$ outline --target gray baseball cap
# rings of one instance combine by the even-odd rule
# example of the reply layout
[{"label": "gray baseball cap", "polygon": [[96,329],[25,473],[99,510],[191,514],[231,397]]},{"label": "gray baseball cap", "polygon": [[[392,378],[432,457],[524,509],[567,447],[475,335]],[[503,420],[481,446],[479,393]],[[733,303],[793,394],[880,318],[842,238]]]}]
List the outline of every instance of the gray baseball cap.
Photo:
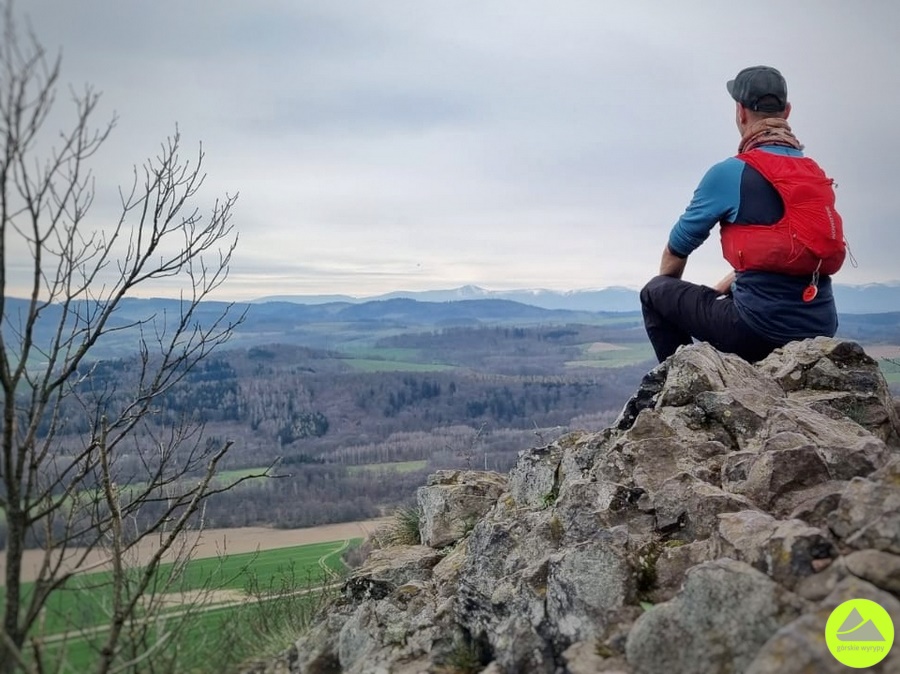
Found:
[{"label": "gray baseball cap", "polygon": [[785,79],[777,69],[767,66],[753,66],[741,70],[733,80],[729,80],[726,85],[727,90],[734,100],[750,110],[762,112],[780,112],[785,110],[787,103],[787,85]]}]

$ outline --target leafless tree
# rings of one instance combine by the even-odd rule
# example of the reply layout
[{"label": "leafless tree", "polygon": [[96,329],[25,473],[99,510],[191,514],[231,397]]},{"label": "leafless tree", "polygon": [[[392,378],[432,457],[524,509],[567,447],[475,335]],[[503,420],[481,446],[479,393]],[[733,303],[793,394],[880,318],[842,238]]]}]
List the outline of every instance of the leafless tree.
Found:
[{"label": "leafless tree", "polygon": [[[63,132],[50,132],[57,108],[61,59],[49,57],[35,36],[16,23],[11,0],[0,1],[3,29],[0,51],[0,307],[0,388],[3,394],[0,427],[0,509],[7,530],[5,584],[0,601],[0,672],[48,670],[52,665],[40,627],[50,598],[72,581],[73,572],[99,551],[105,555],[110,580],[102,595],[108,619],[99,634],[96,672],[136,670],[168,636],[158,622],[149,626],[147,597],[162,591],[161,562],[187,550],[181,544],[208,496],[226,488],[213,478],[231,443],[207,441],[198,422],[188,416],[174,426],[156,422],[159,401],[214,349],[224,343],[244,316],[231,305],[212,319],[198,316],[201,303],[225,281],[237,239],[231,217],[236,197],[229,194],[204,208],[196,206],[204,180],[202,147],[189,159],[183,157],[179,132],[162,143],[158,154],[136,169],[129,187],[120,191],[118,217],[101,224],[87,220],[97,189],[88,163],[110,136],[116,120],[95,126],[99,94],[91,87],[71,92],[75,115]],[[90,356],[99,342],[122,334],[136,334],[134,359],[129,366],[128,390],[95,384],[97,361]],[[177,283],[181,293],[178,311],[123,321],[117,312],[136,290],[161,282]],[[23,583],[23,556],[29,544],[43,551],[33,584]],[[138,567],[131,563],[140,547],[152,550]]]}]

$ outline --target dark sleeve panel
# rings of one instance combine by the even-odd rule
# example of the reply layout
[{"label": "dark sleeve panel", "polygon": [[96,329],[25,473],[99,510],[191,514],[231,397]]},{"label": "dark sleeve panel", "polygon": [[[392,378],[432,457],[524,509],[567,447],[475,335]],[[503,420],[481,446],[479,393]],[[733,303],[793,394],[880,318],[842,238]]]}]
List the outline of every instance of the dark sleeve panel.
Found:
[{"label": "dark sleeve panel", "polygon": [[737,216],[734,222],[744,224],[772,225],[776,223],[784,217],[784,206],[783,201],[774,187],[753,167],[745,164],[741,177],[740,188],[740,198]]}]

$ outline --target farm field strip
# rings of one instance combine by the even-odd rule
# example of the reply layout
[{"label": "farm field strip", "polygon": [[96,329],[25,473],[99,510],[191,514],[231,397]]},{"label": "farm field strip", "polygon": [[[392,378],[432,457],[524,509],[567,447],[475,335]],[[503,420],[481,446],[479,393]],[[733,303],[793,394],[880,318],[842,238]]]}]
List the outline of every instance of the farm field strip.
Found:
[{"label": "farm field strip", "polygon": [[346,361],[352,368],[362,372],[423,372],[446,371],[456,369],[455,366],[437,363],[427,363],[407,361],[397,361],[385,359],[366,359],[354,358]]},{"label": "farm field strip", "polygon": [[404,461],[364,464],[347,465],[347,471],[351,474],[357,474],[365,472],[379,472],[383,471],[387,472],[406,473],[424,469],[428,464],[428,460],[411,460],[409,461]]},{"label": "farm field strip", "polygon": [[653,358],[652,346],[644,343],[636,344],[604,344],[592,343],[582,345],[582,358],[566,362],[566,367],[581,367],[614,368],[637,364]]},{"label": "farm field strip", "polygon": [[[391,518],[381,518],[294,529],[277,529],[263,526],[217,529],[207,529],[190,533],[183,543],[193,549],[192,557],[195,561],[200,559],[284,548],[290,548],[317,543],[328,543],[352,538],[363,538],[379,527],[387,523]],[[22,568],[22,578],[26,581],[33,580],[43,557],[43,551],[39,549],[25,550]],[[94,571],[104,567],[108,557],[99,549],[89,555],[82,568],[86,571]],[[138,565],[156,551],[155,542],[147,541],[147,545],[142,545],[134,553],[133,564]],[[0,589],[5,577],[5,556],[0,555]],[[74,559],[80,550],[69,550],[66,558]]]},{"label": "farm field strip", "polygon": [[[192,560],[170,592],[159,596],[161,601],[171,603],[164,610],[166,617],[176,617],[190,610],[207,610],[213,607],[236,606],[266,597],[277,598],[318,590],[339,576],[344,567],[339,555],[358,539],[336,541],[232,555],[224,557]],[[105,629],[102,623],[108,619],[110,572],[77,574],[70,580],[70,586],[56,593],[48,603],[44,619],[45,635],[72,633],[85,634]],[[163,581],[172,570],[172,564],[160,567],[159,576]],[[27,594],[32,589],[29,583],[24,589]],[[184,607],[192,603],[198,604],[190,609]]]},{"label": "farm field strip", "polygon": [[[246,596],[221,602],[198,604],[185,608],[175,608],[153,618],[156,630],[163,629],[163,640],[173,636],[181,645],[177,647],[182,654],[178,661],[188,671],[220,671],[228,669],[251,654],[258,655],[259,642],[242,631],[235,634],[236,625],[248,624],[257,630],[276,614],[281,615],[288,633],[274,632],[269,636],[279,640],[273,652],[280,651],[291,640],[284,635],[299,634],[307,617],[319,601],[320,594],[338,590],[342,586],[338,581],[326,584],[268,595]],[[59,652],[65,664],[59,674],[77,674],[92,668],[103,642],[108,625],[97,626],[53,634],[42,638],[42,643]],[[235,649],[244,656],[234,657]],[[296,630],[288,627],[296,623]]]}]

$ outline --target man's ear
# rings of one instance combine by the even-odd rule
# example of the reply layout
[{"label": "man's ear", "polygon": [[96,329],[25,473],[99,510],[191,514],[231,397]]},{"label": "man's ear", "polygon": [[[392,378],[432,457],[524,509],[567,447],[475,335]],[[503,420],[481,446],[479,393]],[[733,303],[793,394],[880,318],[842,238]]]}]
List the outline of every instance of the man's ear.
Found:
[{"label": "man's ear", "polygon": [[747,109],[740,103],[736,101],[736,118],[740,125],[745,126],[748,122],[748,118]]},{"label": "man's ear", "polygon": [[790,103],[788,102],[786,105],[784,113],[784,119],[787,120],[790,114],[792,108]]}]

